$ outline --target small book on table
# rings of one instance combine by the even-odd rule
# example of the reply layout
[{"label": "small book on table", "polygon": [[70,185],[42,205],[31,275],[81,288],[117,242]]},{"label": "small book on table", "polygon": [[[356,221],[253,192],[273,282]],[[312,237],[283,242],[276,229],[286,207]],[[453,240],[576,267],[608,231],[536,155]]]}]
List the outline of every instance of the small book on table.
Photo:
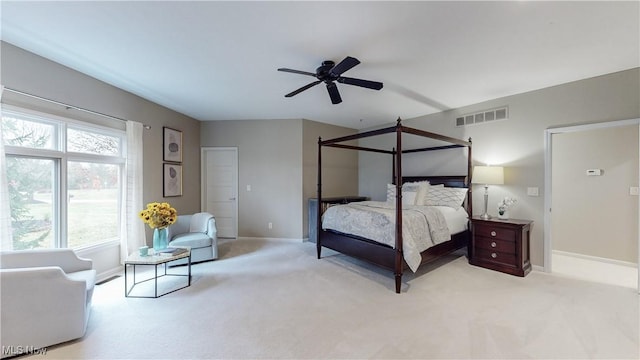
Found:
[{"label": "small book on table", "polygon": [[182,248],[165,248],[167,249],[159,250],[157,253],[162,256],[174,256],[185,253],[189,250]]}]

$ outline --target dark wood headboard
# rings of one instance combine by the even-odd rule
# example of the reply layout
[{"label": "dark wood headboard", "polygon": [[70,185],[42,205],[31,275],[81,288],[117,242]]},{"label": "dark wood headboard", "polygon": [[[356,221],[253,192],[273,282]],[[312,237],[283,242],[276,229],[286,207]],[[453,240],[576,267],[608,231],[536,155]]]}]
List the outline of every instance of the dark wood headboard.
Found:
[{"label": "dark wood headboard", "polygon": [[433,185],[438,185],[443,184],[447,187],[467,188],[469,186],[466,182],[466,176],[402,176],[403,183],[412,182],[423,181],[427,180]]}]

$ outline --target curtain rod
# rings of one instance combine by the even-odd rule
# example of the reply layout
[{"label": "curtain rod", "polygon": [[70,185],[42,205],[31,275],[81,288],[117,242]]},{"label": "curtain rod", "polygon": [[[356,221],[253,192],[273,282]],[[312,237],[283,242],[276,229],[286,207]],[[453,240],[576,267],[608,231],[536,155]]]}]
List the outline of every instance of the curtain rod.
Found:
[{"label": "curtain rod", "polygon": [[[67,104],[54,100],[35,95],[18,90],[6,87],[4,87],[3,90],[15,93],[21,95],[33,98],[51,103],[65,107],[67,110],[72,109],[107,118],[124,122],[127,122],[128,120],[99,112],[76,106]],[[143,124],[143,127],[148,130],[152,128],[150,125]]]}]

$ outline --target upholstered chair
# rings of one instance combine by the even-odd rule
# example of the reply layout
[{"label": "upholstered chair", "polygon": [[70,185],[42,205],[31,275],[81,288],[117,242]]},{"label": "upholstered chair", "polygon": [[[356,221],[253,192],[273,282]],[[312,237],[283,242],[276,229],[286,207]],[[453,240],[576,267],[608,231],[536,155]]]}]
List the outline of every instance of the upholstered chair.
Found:
[{"label": "upholstered chair", "polygon": [[[169,247],[174,246],[187,246],[191,247],[191,262],[198,262],[216,259],[218,257],[217,238],[217,231],[215,219],[211,213],[204,212],[188,215],[179,215],[176,222],[168,227],[168,231]],[[186,259],[173,261],[170,265],[177,265],[182,263],[186,263]]]},{"label": "upholstered chair", "polygon": [[96,275],[91,260],[81,259],[70,249],[38,249],[34,250],[4,251],[0,253],[1,336],[2,349],[1,358],[18,354],[10,351],[26,347],[41,348],[83,337],[88,323]]}]

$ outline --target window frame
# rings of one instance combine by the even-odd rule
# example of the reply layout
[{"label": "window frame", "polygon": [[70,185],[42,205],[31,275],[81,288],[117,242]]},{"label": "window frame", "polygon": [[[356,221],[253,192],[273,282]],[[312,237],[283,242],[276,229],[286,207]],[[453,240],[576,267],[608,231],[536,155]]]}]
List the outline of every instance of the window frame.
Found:
[{"label": "window frame", "polygon": [[[111,244],[119,244],[124,222],[122,218],[125,204],[123,200],[126,189],[126,166],[127,142],[126,131],[84,121],[10,105],[2,104],[0,122],[8,115],[34,122],[40,122],[54,126],[54,145],[57,149],[24,147],[4,144],[5,157],[14,156],[29,158],[54,160],[54,176],[52,196],[55,196],[54,200],[53,229],[54,235],[53,248],[68,248],[68,224],[69,218],[67,202],[60,200],[68,198],[68,162],[84,162],[116,165],[119,170],[119,191],[117,199],[118,219],[119,228],[115,239],[109,239],[74,248],[74,250],[84,250],[101,247]],[[119,155],[101,155],[97,154],[67,151],[67,132],[69,128],[81,131],[86,131],[109,136],[117,137],[119,141]]]}]

